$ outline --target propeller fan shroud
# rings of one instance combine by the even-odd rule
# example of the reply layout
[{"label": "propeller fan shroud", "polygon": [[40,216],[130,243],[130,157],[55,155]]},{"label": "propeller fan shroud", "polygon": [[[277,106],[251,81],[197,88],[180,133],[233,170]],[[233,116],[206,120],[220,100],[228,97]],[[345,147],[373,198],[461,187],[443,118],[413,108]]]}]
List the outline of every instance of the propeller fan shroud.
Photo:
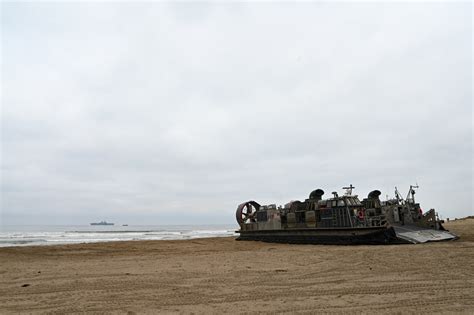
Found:
[{"label": "propeller fan shroud", "polygon": [[256,213],[260,208],[260,204],[254,201],[248,201],[241,204],[237,207],[236,214],[236,219],[240,226],[241,225],[251,222],[256,222]]}]

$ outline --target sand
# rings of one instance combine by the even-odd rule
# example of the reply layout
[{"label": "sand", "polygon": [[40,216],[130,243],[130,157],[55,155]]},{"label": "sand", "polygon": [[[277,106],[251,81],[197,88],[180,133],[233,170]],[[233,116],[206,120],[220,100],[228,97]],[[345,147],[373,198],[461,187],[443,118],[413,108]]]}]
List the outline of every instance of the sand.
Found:
[{"label": "sand", "polygon": [[415,245],[361,246],[292,245],[236,241],[232,238],[219,238],[176,241],[143,241],[51,246],[0,248],[0,313],[69,313],[74,312],[109,313],[244,313],[249,312],[272,313],[428,313],[474,313],[474,219],[447,222],[446,227],[462,237],[457,241]]}]

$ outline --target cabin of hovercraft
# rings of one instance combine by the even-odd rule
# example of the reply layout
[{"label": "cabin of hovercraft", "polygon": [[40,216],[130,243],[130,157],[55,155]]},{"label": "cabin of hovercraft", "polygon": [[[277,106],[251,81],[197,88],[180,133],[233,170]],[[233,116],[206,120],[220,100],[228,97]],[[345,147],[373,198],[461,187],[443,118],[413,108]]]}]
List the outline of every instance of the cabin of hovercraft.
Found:
[{"label": "cabin of hovercraft", "polygon": [[[304,202],[297,201],[293,201],[285,205],[281,214],[281,222],[283,227],[290,228],[319,227],[323,228],[346,227],[371,226],[380,226],[386,223],[382,214],[378,211],[367,211],[364,203],[359,200],[358,196],[351,194],[353,187],[347,189],[346,194],[339,196],[337,192],[333,192],[333,197],[323,200],[322,197],[324,191],[320,189],[314,190]],[[380,205],[380,201],[377,194],[370,195],[368,203]]]}]

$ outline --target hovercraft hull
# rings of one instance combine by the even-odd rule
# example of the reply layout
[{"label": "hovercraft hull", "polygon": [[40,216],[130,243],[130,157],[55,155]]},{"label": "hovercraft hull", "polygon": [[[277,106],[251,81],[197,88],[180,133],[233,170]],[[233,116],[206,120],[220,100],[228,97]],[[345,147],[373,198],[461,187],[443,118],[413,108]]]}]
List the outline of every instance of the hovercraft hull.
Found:
[{"label": "hovercraft hull", "polygon": [[449,241],[458,239],[458,236],[446,230],[441,230],[429,229],[413,225],[407,225],[403,226],[397,225],[392,227],[341,228],[309,228],[274,230],[264,230],[236,231],[241,234],[236,240],[249,240],[279,243],[308,244],[339,245],[372,245],[395,244],[412,244],[443,241]]},{"label": "hovercraft hull", "polygon": [[366,228],[305,228],[297,229],[238,231],[241,235],[236,240],[248,240],[279,243],[306,244],[341,245],[374,245],[410,243],[405,240],[398,238],[395,231],[392,227],[370,227]]}]

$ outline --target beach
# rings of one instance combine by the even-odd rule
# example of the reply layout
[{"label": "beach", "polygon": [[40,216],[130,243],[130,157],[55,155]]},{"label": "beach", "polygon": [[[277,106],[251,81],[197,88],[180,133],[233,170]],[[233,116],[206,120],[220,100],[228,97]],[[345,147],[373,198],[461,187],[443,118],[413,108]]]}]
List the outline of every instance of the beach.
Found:
[{"label": "beach", "polygon": [[461,237],[456,241],[412,245],[360,246],[295,245],[237,241],[232,237],[184,240],[134,241],[46,246],[8,247],[0,248],[0,313],[72,313],[76,312],[137,314],[148,313],[268,313],[432,313],[474,313],[474,218],[448,222],[444,226]]}]

